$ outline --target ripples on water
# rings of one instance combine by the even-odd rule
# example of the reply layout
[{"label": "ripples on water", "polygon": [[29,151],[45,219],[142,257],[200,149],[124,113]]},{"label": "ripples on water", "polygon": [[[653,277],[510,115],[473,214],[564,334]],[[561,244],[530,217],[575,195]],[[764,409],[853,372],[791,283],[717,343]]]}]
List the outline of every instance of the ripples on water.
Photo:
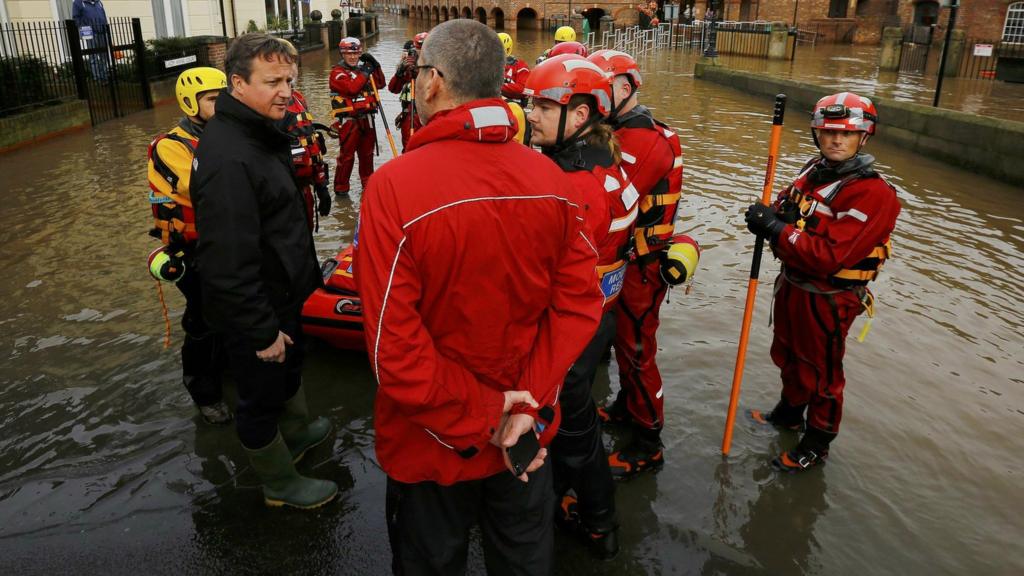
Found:
[{"label": "ripples on water", "polygon": [[[777,476],[765,461],[796,438],[755,430],[740,417],[729,461],[718,456],[752,243],[740,215],[760,194],[771,103],[693,79],[691,58],[678,52],[645,60],[642,99],[681,135],[686,161],[682,229],[700,239],[704,252],[692,295],[675,290],[663,313],[660,362],[667,385],[667,469],[619,486],[623,552],[613,563],[594,563],[571,542],[560,539],[560,574],[1014,573],[1023,570],[1019,514],[1022,462],[1017,450],[1024,420],[1021,266],[1024,229],[1021,191],[873,141],[881,170],[897,188],[904,208],[894,239],[896,253],[876,287],[879,315],[865,344],[849,341],[847,414],[829,466],[802,477]],[[311,403],[337,426],[333,450],[318,450],[303,468],[341,483],[341,503],[309,515],[265,510],[233,431],[200,426],[181,384],[177,354],[161,350],[163,317],[143,260],[155,244],[147,235],[144,158],[150,138],[175,123],[177,108],[166,106],[1,157],[0,295],[0,565],[5,573],[127,571],[232,573],[239,562],[271,572],[386,573],[388,553],[383,518],[383,479],[372,453],[372,381],[364,357],[314,345],[305,376]],[[772,406],[778,394],[777,372],[768,359],[770,283],[778,265],[766,254],[740,408]],[[788,112],[776,183],[784,185],[814,151],[802,110]],[[353,235],[359,192],[336,204],[316,235],[318,253],[326,258]],[[299,84],[319,118],[328,113],[326,74],[333,52],[306,54]],[[389,72],[397,62],[402,41],[420,29],[403,21],[369,44]],[[548,41],[521,30],[516,51],[530,62]],[[167,291],[177,348],[182,300],[172,287]],[[398,112],[397,97],[386,94],[389,120]],[[608,393],[609,381],[600,379],[597,394]],[[470,567],[483,566],[476,551]]]}]

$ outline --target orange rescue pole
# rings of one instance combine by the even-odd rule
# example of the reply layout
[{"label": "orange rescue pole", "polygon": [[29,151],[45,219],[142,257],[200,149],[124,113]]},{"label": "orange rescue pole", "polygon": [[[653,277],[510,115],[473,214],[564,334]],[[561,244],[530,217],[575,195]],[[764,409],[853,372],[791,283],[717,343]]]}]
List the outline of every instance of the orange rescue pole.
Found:
[{"label": "orange rescue pole", "polygon": [[[722,445],[722,453],[726,457],[729,453],[738,402],[751,323],[758,283],[758,279],[764,240],[762,235],[756,237],[743,319],[738,347],[728,411]],[[772,127],[769,142],[769,151],[761,199],[764,206],[771,203],[776,161],[781,138],[786,100],[786,95],[778,94],[775,99]]]},{"label": "orange rescue pole", "polygon": [[415,78],[410,80],[410,109],[409,107],[410,115],[410,138],[415,132],[416,111],[415,104]]},{"label": "orange rescue pole", "polygon": [[378,90],[371,74],[370,79],[371,84],[378,107],[390,146],[393,153],[393,157],[398,157],[398,152],[388,122],[383,110],[383,103],[379,96]]}]

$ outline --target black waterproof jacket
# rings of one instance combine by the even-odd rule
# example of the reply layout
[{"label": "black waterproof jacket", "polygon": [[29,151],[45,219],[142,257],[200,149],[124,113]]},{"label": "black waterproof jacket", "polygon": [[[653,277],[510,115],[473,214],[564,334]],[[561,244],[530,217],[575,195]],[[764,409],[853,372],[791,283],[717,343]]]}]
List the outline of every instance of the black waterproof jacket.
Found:
[{"label": "black waterproof jacket", "polygon": [[275,128],[271,122],[224,91],[216,100],[216,114],[207,125],[197,149],[192,169],[191,190],[199,233],[198,260],[201,275],[206,319],[215,330],[223,334],[248,338],[255,350],[263,350],[275,342],[279,328],[279,318],[298,316],[305,300],[321,282],[311,235],[306,220],[303,199],[293,179],[288,136]]}]

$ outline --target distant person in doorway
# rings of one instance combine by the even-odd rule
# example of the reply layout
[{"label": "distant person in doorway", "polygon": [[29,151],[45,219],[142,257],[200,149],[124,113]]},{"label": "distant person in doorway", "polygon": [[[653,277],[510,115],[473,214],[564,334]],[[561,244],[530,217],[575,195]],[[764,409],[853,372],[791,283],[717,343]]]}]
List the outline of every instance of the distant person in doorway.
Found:
[{"label": "distant person in doorway", "polygon": [[891,253],[890,239],[901,208],[894,188],[873,169],[874,157],[861,151],[876,129],[879,114],[871,100],[848,91],[821,98],[813,108],[811,128],[820,155],[807,163],[795,181],[782,192],[771,207],[756,203],[747,208],[745,217],[748,230],[769,240],[774,254],[783,264],[777,281],[773,315],[775,328],[770,356],[781,371],[782,395],[770,413],[752,409],[748,414],[756,423],[804,433],[797,446],[773,459],[773,464],[782,471],[799,472],[825,462],[842,418],[845,378],[843,363],[847,333],[855,318],[865,311],[873,317],[874,299],[866,284],[875,279]]},{"label": "distant person in doorway", "polygon": [[89,63],[89,68],[95,80],[106,81],[108,75],[108,64],[110,60],[110,55],[107,49],[109,29],[107,16],[101,0],[74,0],[72,6],[72,17],[78,29],[80,39],[84,49],[94,49],[101,50],[101,53],[90,54],[85,57]]}]

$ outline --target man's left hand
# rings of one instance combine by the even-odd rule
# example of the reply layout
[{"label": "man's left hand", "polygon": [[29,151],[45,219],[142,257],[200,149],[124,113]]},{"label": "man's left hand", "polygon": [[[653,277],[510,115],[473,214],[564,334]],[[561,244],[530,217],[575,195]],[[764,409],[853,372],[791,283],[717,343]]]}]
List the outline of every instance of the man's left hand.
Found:
[{"label": "man's left hand", "polygon": [[760,203],[754,203],[748,207],[745,213],[745,220],[749,231],[759,236],[764,236],[772,240],[777,239],[784,229],[787,224],[777,217],[773,208]]},{"label": "man's left hand", "polygon": [[[514,474],[515,472],[510,460],[507,449],[515,445],[523,434],[535,434],[534,428],[535,422],[533,416],[523,413],[509,415],[505,421],[503,427],[499,430],[500,440],[499,446],[501,450],[506,468]],[[547,449],[542,447],[538,452],[522,474],[517,477],[522,482],[528,482],[528,473],[535,471],[542,466],[547,455]]]},{"label": "man's left hand", "polygon": [[371,73],[376,70],[381,68],[380,64],[371,54],[367,53],[363,53],[360,57],[360,61],[364,62],[368,68]]}]

